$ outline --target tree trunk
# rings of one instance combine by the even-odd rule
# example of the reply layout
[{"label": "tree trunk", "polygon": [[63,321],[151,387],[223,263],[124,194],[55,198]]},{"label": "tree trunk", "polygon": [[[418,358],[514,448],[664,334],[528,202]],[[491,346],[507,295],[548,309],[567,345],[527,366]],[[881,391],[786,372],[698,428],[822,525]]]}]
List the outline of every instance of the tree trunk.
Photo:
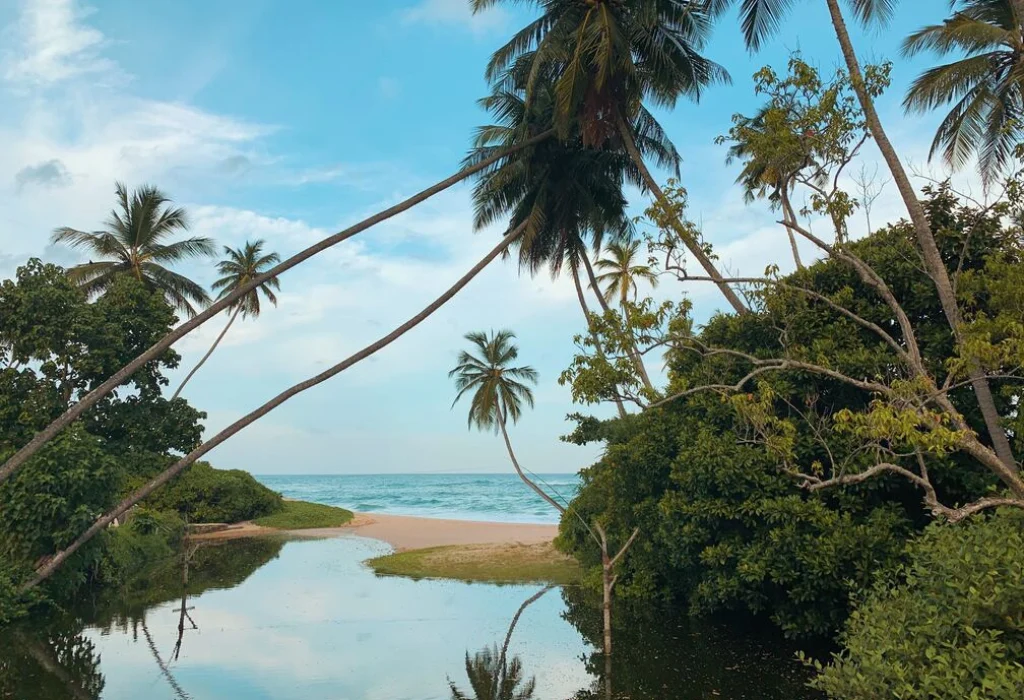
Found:
[{"label": "tree trunk", "polygon": [[[588,330],[595,347],[595,351],[599,357],[605,357],[601,342],[590,321],[590,312],[586,301],[584,292],[580,281],[578,268],[574,268],[572,272],[578,299],[586,319]],[[615,401],[620,418],[626,418],[627,414],[622,400],[616,396]]]},{"label": "tree trunk", "polygon": [[[504,673],[508,650],[513,632],[517,625],[519,620],[525,609],[541,598],[553,588],[554,584],[548,584],[541,590],[524,601],[519,607],[510,624],[501,649],[496,672],[499,675]],[[498,678],[495,678],[494,687],[498,688]]]},{"label": "tree trunk", "polygon": [[784,227],[786,230],[789,240],[795,264],[798,270],[805,269],[800,256],[794,232],[792,228],[785,223],[796,223],[796,216],[789,200],[788,194],[784,188],[781,196],[783,209]]},{"label": "tree trunk", "polygon": [[[867,89],[838,0],[826,0],[832,21],[850,76],[854,89],[864,113],[869,130],[886,162],[909,213],[927,272],[935,285],[944,313],[955,337],[960,341],[960,316],[955,294],[949,275],[941,256],[924,209],[895,150],[884,129]],[[1018,468],[1005,430],[1002,425],[989,384],[981,367],[975,362],[970,362],[969,377],[991,441],[996,453],[1007,468],[1017,472]]]},{"label": "tree trunk", "polygon": [[397,215],[483,170],[511,154],[549,138],[554,132],[549,130],[467,168],[403,201],[315,244],[285,260],[267,272],[254,278],[181,325],[122,368],[38,433],[0,467],[0,483],[7,479],[27,460],[68,425],[129,378],[144,365],[158,357],[178,340],[260,285],[325,250],[373,226]]},{"label": "tree trunk", "polygon": [[34,587],[54,573],[64,561],[102,530],[115,518],[145,498],[211,450],[292,397],[320,384],[386,347],[422,322],[451,299],[491,262],[503,252],[522,232],[525,224],[509,232],[502,241],[451,287],[420,312],[388,334],[332,367],[319,374],[289,388],[261,406],[233,423],[206,442],[122,500],[113,510],[100,517],[70,545],[56,554],[38,569],[34,578],[22,587],[22,592]]},{"label": "tree trunk", "polygon": [[[642,359],[631,341],[626,348],[626,351],[636,368],[637,372],[641,379],[644,385],[649,391],[654,392],[653,386],[651,383]],[[610,313],[611,309],[602,293],[597,279],[592,266],[585,255],[583,258],[590,282],[591,286],[595,293],[603,310],[606,314]],[[626,320],[628,327],[629,319],[627,315]]]},{"label": "tree trunk", "polygon": [[[738,315],[748,312],[745,306],[730,286],[724,282],[722,276],[704,251],[695,241],[691,241],[678,219],[674,219],[671,224],[677,235],[705,271],[713,280]],[[617,126],[624,145],[630,157],[639,170],[646,185],[659,204],[668,212],[668,203],[667,198],[644,163],[643,158],[636,146],[631,128],[620,113],[617,117]]]},{"label": "tree trunk", "polygon": [[241,306],[237,306],[232,313],[228,323],[217,337],[212,345],[200,360],[193,368],[181,383],[171,398],[171,401],[175,400],[180,394],[183,389],[193,376],[204,364],[218,346],[234,322],[241,310]]},{"label": "tree trunk", "polygon": [[532,490],[553,507],[563,516],[566,512],[566,508],[552,498],[534,482],[525,475],[516,457],[507,432],[505,422],[505,416],[499,407],[498,412],[498,424],[514,469],[519,476]]}]

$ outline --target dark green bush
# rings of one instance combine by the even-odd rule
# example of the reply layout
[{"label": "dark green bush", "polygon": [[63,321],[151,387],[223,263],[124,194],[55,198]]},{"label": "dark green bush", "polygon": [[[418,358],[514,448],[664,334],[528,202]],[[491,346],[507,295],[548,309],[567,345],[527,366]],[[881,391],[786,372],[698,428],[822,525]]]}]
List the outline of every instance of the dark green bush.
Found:
[{"label": "dark green bush", "polygon": [[155,511],[141,507],[133,510],[122,526],[109,530],[102,560],[98,568],[97,577],[101,584],[120,585],[146,567],[176,558],[179,552],[179,546],[185,531],[184,522],[178,514],[172,511]]},{"label": "dark green bush", "polygon": [[239,470],[218,470],[204,462],[198,462],[157,491],[144,502],[147,507],[156,510],[171,510],[193,523],[238,522],[253,519],[278,512],[283,506],[283,500],[280,495],[262,485],[250,473]]},{"label": "dark green bush", "polygon": [[882,697],[904,700],[1018,700],[1024,696],[1024,514],[1013,511],[955,526],[935,524],[909,546],[909,563],[896,578],[880,583],[852,613],[842,638],[845,648],[820,674],[813,684],[836,700],[875,700]]}]

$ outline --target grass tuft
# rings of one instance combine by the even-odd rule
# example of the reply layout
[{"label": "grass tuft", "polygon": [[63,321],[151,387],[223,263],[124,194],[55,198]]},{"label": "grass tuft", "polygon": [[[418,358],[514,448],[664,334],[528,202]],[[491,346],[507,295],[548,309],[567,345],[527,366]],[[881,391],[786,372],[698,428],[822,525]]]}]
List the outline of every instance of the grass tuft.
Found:
[{"label": "grass tuft", "polygon": [[580,566],[574,559],[558,552],[551,543],[525,545],[516,544],[451,545],[406,551],[371,559],[366,563],[379,575],[405,576],[416,579],[429,578],[452,579],[470,582],[505,583],[514,584],[543,582],[564,585],[578,583],[581,572]]},{"label": "grass tuft", "polygon": [[277,513],[259,518],[253,521],[256,525],[286,530],[337,527],[347,524],[353,517],[353,512],[340,508],[321,504],[287,500],[284,504],[284,509]]}]

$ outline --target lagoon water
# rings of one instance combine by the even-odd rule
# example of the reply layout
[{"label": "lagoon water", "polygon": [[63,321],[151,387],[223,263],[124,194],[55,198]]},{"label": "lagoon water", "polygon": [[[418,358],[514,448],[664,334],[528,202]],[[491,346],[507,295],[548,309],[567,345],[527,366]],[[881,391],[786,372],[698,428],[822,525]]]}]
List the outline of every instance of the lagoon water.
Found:
[{"label": "lagoon water", "polygon": [[[557,512],[533,493],[513,472],[496,474],[328,475],[283,476],[255,475],[258,480],[286,497],[338,506],[357,511],[466,520],[542,523],[558,523]],[[569,500],[574,496],[579,484],[579,477],[574,474],[541,474],[534,477],[552,493]]]},{"label": "lagoon water", "polygon": [[[488,646],[501,646],[517,613],[543,586],[501,586],[377,577],[361,562],[388,549],[386,545],[354,536],[320,540],[255,539],[221,543],[194,551],[189,559],[189,585],[183,588],[179,559],[169,560],[161,570],[102,600],[90,601],[45,625],[11,629],[0,635],[0,699],[48,700],[71,698],[94,700],[436,700],[452,698],[451,682],[469,698],[475,698],[469,673],[479,676],[482,670],[466,662]],[[600,633],[599,609],[577,589],[552,589],[524,608],[509,638],[508,659],[520,665],[524,684],[535,678],[535,692],[521,697],[542,700],[588,700],[606,697],[602,685],[610,678],[614,697],[635,700],[759,699],[797,700],[818,697],[804,687],[806,673],[794,658],[792,648],[770,635],[695,622],[663,611],[619,611],[616,620],[616,651],[608,667],[597,651]],[[180,621],[183,629],[179,653],[174,655]]]}]

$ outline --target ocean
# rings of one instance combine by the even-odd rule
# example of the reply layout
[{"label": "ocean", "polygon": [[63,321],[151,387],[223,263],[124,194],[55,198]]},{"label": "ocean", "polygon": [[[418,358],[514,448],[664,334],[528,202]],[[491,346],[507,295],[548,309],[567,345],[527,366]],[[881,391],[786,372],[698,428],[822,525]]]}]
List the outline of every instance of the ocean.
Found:
[{"label": "ocean", "polygon": [[[355,511],[464,520],[534,523],[558,523],[558,514],[513,473],[503,474],[415,474],[343,475],[255,475],[258,480],[284,497],[342,507]],[[573,497],[579,485],[579,477],[575,474],[541,474],[536,477],[551,495],[562,502]]]}]

